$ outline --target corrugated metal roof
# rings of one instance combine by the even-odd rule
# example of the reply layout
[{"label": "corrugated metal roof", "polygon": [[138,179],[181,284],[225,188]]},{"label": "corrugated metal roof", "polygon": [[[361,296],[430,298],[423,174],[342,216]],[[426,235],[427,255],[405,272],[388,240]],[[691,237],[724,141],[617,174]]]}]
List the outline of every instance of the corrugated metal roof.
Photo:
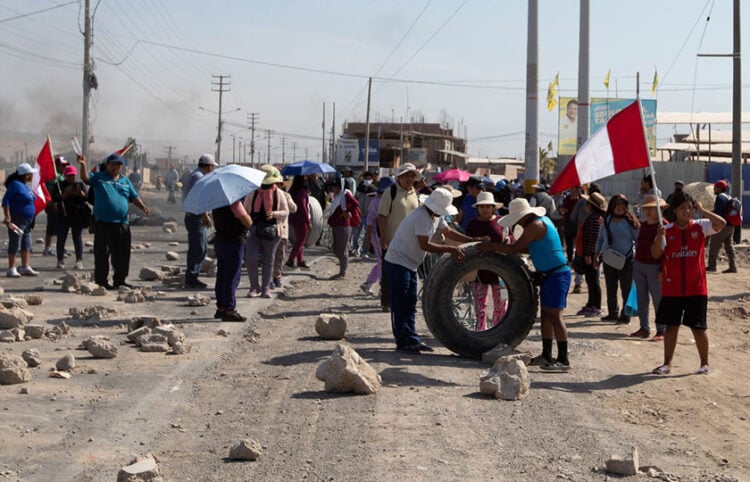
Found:
[{"label": "corrugated metal roof", "polygon": [[[657,111],[657,115],[656,124],[732,124],[732,112],[699,113],[681,112],[661,112]],[[742,123],[750,123],[750,112],[742,112]]]}]

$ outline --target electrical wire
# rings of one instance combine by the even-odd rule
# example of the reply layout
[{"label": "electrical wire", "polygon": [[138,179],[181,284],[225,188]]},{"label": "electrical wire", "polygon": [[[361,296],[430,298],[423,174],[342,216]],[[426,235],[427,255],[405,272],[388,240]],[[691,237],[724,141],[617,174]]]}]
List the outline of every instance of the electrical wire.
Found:
[{"label": "electrical wire", "polygon": [[55,5],[51,7],[46,8],[35,11],[17,15],[12,17],[8,17],[3,19],[0,19],[0,23],[3,23],[18,19],[32,16],[49,11],[53,10],[70,5],[75,3],[79,3],[79,0],[74,0],[63,4]]},{"label": "electrical wire", "polygon": [[[696,88],[698,69],[698,56],[696,55],[694,63],[693,90],[691,99],[690,116],[690,124],[691,132],[693,129],[692,124],[695,102]],[[714,0],[711,0],[711,7],[706,18],[703,31],[700,38],[699,43],[696,50],[698,54],[701,49],[709,23],[712,10],[714,6]],[[693,131],[692,134],[696,134]]]}]

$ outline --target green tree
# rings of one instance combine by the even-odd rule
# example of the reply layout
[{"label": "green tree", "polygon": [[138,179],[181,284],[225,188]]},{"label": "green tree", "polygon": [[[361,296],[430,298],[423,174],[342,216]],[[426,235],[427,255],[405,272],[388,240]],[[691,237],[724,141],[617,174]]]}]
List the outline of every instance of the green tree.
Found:
[{"label": "green tree", "polygon": [[556,168],[556,157],[550,157],[553,149],[552,142],[550,142],[546,148],[539,147],[539,151],[540,173],[542,177],[547,183],[554,177]]}]

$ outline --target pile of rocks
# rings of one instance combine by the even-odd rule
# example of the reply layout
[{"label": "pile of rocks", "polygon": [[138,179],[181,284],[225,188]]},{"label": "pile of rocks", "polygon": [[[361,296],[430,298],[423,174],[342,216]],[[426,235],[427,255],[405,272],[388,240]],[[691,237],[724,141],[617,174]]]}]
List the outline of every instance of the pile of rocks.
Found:
[{"label": "pile of rocks", "polygon": [[27,382],[31,380],[31,372],[27,369],[27,365],[23,358],[16,355],[8,354],[0,354],[0,385],[7,385]]},{"label": "pile of rocks", "polygon": [[72,320],[84,326],[96,325],[101,321],[107,319],[111,319],[118,313],[116,309],[101,305],[93,305],[95,306],[79,307],[73,307],[69,308],[69,314]]},{"label": "pile of rocks", "polygon": [[131,342],[143,352],[168,352],[172,354],[183,354],[187,352],[189,348],[185,343],[185,335],[179,328],[172,324],[162,324],[158,318],[154,317],[139,317],[133,319],[129,325],[128,330],[127,339]]},{"label": "pile of rocks", "polygon": [[151,287],[132,288],[133,289],[122,286],[119,289],[117,300],[127,303],[140,303],[148,301],[155,301],[159,293],[153,293]]},{"label": "pile of rocks", "polygon": [[74,273],[67,273],[58,279],[53,281],[53,284],[57,284],[61,285],[61,291],[68,293],[73,293],[96,296],[102,296],[106,295],[107,291],[105,288],[85,279]]}]

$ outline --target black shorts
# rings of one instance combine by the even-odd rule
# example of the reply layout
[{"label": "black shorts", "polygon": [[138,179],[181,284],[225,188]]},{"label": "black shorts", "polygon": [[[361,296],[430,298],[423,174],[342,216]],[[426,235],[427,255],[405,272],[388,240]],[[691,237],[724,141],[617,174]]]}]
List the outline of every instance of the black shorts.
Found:
[{"label": "black shorts", "polygon": [[707,329],[707,296],[703,295],[683,297],[665,296],[661,299],[656,316],[656,323],[667,325],[678,325],[682,324],[694,329]]}]

